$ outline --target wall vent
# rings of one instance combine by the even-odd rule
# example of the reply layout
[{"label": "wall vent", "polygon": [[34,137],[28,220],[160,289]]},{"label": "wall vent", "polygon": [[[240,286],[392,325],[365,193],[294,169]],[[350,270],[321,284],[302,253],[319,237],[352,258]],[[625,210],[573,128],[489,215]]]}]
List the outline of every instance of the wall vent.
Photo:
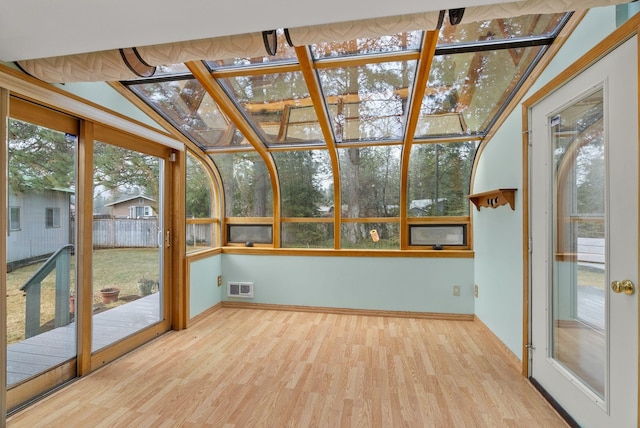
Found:
[{"label": "wall vent", "polygon": [[254,287],[253,283],[247,282],[227,282],[227,296],[232,297],[253,298],[254,291]]}]

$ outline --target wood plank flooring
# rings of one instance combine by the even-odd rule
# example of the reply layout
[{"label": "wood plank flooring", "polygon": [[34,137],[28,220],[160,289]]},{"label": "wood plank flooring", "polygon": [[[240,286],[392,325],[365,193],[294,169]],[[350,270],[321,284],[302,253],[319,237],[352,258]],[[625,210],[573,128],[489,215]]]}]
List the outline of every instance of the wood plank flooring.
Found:
[{"label": "wood plank flooring", "polygon": [[480,322],[448,321],[224,308],[201,318],[187,330],[171,332],[64,388],[9,419],[8,427],[290,427],[565,427],[564,423],[518,371],[510,356]]}]

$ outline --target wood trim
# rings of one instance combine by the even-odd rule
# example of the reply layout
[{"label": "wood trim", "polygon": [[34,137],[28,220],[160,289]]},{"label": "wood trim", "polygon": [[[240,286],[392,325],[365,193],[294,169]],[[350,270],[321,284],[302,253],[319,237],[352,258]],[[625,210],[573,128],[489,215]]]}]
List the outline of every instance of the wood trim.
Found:
[{"label": "wood trim", "polygon": [[[322,107],[325,105],[320,84],[314,69],[315,65],[311,57],[311,54],[307,45],[294,48],[300,64],[302,73],[307,85],[322,132],[328,152],[330,157],[333,177],[334,190],[334,207],[341,207],[341,187],[340,166],[336,143],[334,139],[333,131],[330,126],[330,119],[328,115],[328,111]],[[339,249],[341,246],[341,223],[342,221],[341,210],[334,208],[334,249]]]},{"label": "wood trim", "polygon": [[283,217],[279,220],[283,223],[329,223],[333,225],[334,221],[333,217]]},{"label": "wood trim", "polygon": [[186,224],[211,224],[218,223],[221,221],[217,218],[214,218],[210,217],[208,218],[186,218],[185,223]]},{"label": "wood trim", "polygon": [[515,370],[520,371],[521,365],[521,359],[516,356],[500,339],[477,315],[474,315],[474,320],[485,330],[486,334],[493,338],[495,343],[499,344],[501,350],[503,351],[505,359],[512,365]]},{"label": "wood trim", "polygon": [[159,145],[151,140],[147,140],[135,135],[113,128],[98,124],[94,124],[94,141],[116,146],[130,150],[134,150],[146,154],[158,157],[167,160],[170,154],[170,148],[165,146]]},{"label": "wood trim", "polygon": [[270,304],[254,303],[238,301],[222,301],[222,308],[249,309],[272,310],[282,311],[305,312],[335,314],[369,316],[377,316],[403,318],[411,318],[441,320],[460,321],[474,321],[474,314],[441,313],[400,311],[374,310],[362,309],[307,306]]},{"label": "wood trim", "polygon": [[401,219],[398,217],[361,217],[355,218],[347,217],[343,217],[342,220],[343,223],[373,223],[371,222],[380,223],[400,223]]},{"label": "wood trim", "polygon": [[164,321],[162,321],[148,328],[123,339],[120,341],[96,352],[91,357],[91,371],[94,371],[103,366],[129,352],[147,343],[153,339],[167,332]]},{"label": "wood trim", "polygon": [[425,94],[428,81],[429,73],[433,60],[438,39],[439,31],[428,31],[425,36],[423,42],[423,48],[420,54],[416,71],[416,78],[414,82],[412,96],[408,114],[405,135],[406,140],[403,145],[401,154],[400,187],[400,249],[407,249],[409,245],[408,222],[408,179],[411,151],[415,133],[420,114],[420,108]]},{"label": "wood trim", "polygon": [[[6,285],[7,279],[6,273],[7,273],[6,265],[7,257],[7,221],[0,221],[0,303],[0,331],[3,339],[0,342],[0,423],[4,423],[5,417],[7,413],[7,402],[6,391],[7,379],[6,375],[7,369],[6,335],[7,329],[7,303],[6,299],[7,291]],[[0,149],[0,176],[7,177],[8,175],[7,167],[8,163],[8,146],[7,148],[10,94],[8,90],[0,87],[0,140],[4,146]],[[8,218],[7,211],[8,201],[7,186],[3,183],[0,187],[0,217],[4,219]]]},{"label": "wood trim", "polygon": [[78,147],[78,184],[76,221],[77,233],[76,237],[77,247],[76,255],[77,283],[77,303],[76,307],[78,339],[77,344],[78,376],[83,376],[91,372],[91,339],[92,325],[93,287],[92,269],[93,249],[93,174],[94,152],[94,126],[92,122],[82,121]]},{"label": "wood trim", "polygon": [[211,248],[196,252],[188,253],[185,258],[189,262],[191,262],[217,255],[222,254],[222,248]]},{"label": "wood trim", "polygon": [[10,101],[9,114],[11,118],[30,123],[39,125],[57,131],[78,135],[80,131],[80,123],[79,119],[51,109],[25,100],[14,96]]},{"label": "wood trim", "polygon": [[[7,393],[7,410],[10,412],[18,410],[20,406],[28,404],[30,400],[34,400],[34,397],[44,392],[49,391],[67,382],[73,380],[76,376],[77,370],[76,359],[63,363],[27,381],[16,385],[10,388]],[[0,420],[0,425],[4,422],[5,412]]]},{"label": "wood trim", "polygon": [[296,63],[285,63],[271,62],[264,65],[245,67],[216,68],[209,73],[216,79],[223,78],[227,78],[243,76],[257,76],[267,74],[283,73],[296,72],[300,71],[300,66]]},{"label": "wood trim", "polygon": [[409,217],[407,220],[408,224],[469,224],[470,220],[470,216],[457,216],[445,217],[439,216],[437,217]]},{"label": "wood trim", "polygon": [[0,77],[2,81],[2,86],[11,91],[14,95],[71,115],[78,118],[96,122],[148,139],[177,150],[184,150],[184,144],[176,140],[169,134],[161,132],[154,128],[118,113],[107,109],[97,104],[81,98],[49,84],[43,82],[0,64]]},{"label": "wood trim", "polygon": [[186,152],[174,152],[176,161],[166,162],[165,175],[165,182],[170,184],[165,190],[165,211],[170,217],[165,219],[165,228],[171,233],[170,246],[164,250],[165,288],[170,293],[165,293],[164,305],[165,319],[169,318],[171,322],[171,329],[180,330],[187,327],[187,322],[189,318],[189,290],[188,283],[183,281],[185,270],[185,264],[175,262],[185,260],[186,249],[185,238],[186,212]]},{"label": "wood trim", "polygon": [[377,257],[386,258],[462,258],[460,259],[474,258],[474,252],[470,250],[461,250],[457,249],[451,250],[372,250],[346,249],[337,250],[333,249],[317,249],[299,248],[295,249],[291,248],[283,249],[279,248],[234,246],[226,246],[221,248],[222,254],[264,255],[327,257],[364,257],[373,258]]},{"label": "wood trim", "polygon": [[217,311],[223,308],[223,304],[222,302],[218,302],[218,303],[197,315],[189,320],[189,322],[188,327],[192,327],[196,324],[200,322],[203,322],[208,316]]}]

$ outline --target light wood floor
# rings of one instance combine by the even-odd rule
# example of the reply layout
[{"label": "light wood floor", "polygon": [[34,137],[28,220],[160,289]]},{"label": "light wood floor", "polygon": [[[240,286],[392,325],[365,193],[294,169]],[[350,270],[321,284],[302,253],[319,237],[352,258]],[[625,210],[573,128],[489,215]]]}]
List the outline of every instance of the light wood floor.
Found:
[{"label": "light wood floor", "polygon": [[508,355],[481,323],[465,321],[446,321],[224,308],[205,316],[187,330],[169,333],[48,397],[9,419],[9,427],[252,427],[351,427],[565,427],[564,423],[520,374]]}]

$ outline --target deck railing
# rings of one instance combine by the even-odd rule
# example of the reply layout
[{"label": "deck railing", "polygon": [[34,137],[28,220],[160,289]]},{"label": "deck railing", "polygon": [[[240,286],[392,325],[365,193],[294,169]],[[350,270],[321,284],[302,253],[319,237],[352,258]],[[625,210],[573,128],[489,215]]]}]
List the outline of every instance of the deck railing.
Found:
[{"label": "deck railing", "polygon": [[60,248],[47,259],[47,260],[20,289],[26,296],[25,339],[40,334],[41,302],[41,282],[55,269],[56,284],[55,287],[55,314],[54,323],[55,327],[61,327],[70,323],[69,298],[70,300],[70,257],[74,249],[73,245],[69,244]]}]

